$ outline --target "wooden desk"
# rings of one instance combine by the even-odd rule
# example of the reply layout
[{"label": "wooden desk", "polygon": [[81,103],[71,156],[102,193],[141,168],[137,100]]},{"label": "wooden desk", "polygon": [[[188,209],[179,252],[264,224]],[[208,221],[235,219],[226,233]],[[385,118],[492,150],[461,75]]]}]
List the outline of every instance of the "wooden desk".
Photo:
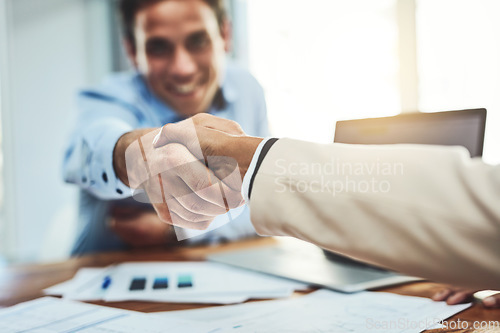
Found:
[{"label": "wooden desk", "polygon": [[[215,246],[164,249],[157,251],[137,251],[100,254],[71,259],[64,262],[51,264],[20,266],[7,268],[0,271],[0,307],[6,307],[22,302],[38,298],[43,296],[42,290],[50,286],[64,281],[73,277],[77,270],[82,267],[101,267],[126,261],[202,261],[206,255],[211,253],[276,244],[276,240],[269,238],[260,239]],[[201,308],[208,305],[140,302],[120,302],[114,303],[94,302],[94,304],[145,312],[152,312]],[[478,321],[500,321],[500,309],[485,309],[479,303],[451,318],[449,322],[458,320],[471,322]],[[381,291],[390,292],[403,295],[429,297],[442,286],[434,283],[420,282],[394,287],[381,289]],[[427,332],[486,332],[483,330],[436,330]],[[295,293],[294,297],[298,297],[308,292]],[[500,330],[491,330],[488,332],[500,332]]]}]

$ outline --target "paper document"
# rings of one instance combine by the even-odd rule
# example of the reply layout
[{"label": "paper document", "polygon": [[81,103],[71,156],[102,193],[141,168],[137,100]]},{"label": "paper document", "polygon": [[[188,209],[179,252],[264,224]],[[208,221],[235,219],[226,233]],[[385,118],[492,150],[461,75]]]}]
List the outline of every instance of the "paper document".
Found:
[{"label": "paper document", "polygon": [[296,290],[306,289],[308,285],[276,277],[210,262],[142,262],[140,263],[126,263],[105,268],[86,268],[79,270],[73,279],[45,290],[46,294],[53,295],[59,295],[66,299],[87,301],[92,300],[119,301],[133,300],[165,302],[231,304],[244,302],[249,299],[287,298]]},{"label": "paper document", "polygon": [[430,299],[375,292],[365,292],[354,294],[343,294],[326,290],[321,290],[308,295],[288,300],[259,302],[205,309],[168,312],[149,314],[153,317],[187,319],[216,326],[218,329],[213,332],[356,332],[363,332],[418,333],[467,308],[471,304],[465,304],[450,306],[443,302],[435,302]]},{"label": "paper document", "polygon": [[147,314],[93,305],[48,297],[46,297],[0,310],[0,332],[5,333],[63,333],[72,332],[113,333],[129,333],[144,332],[153,333],[174,332],[209,332],[209,325],[190,322],[186,320],[171,318],[166,319],[149,317]]},{"label": "paper document", "polygon": [[430,299],[389,294],[367,292],[355,294],[342,294],[325,290],[321,290],[309,295],[288,300],[256,302],[238,305],[183,311],[177,311],[149,314],[110,308],[47,297],[0,310],[0,333],[51,333],[74,332],[117,333],[146,332],[151,333],[172,332],[276,332],[364,332],[417,333],[467,308],[470,304],[449,306],[442,302],[435,302]]},{"label": "paper document", "polygon": [[45,289],[44,292],[47,295],[62,296],[67,299],[83,301],[95,301],[103,299],[107,290],[102,288],[102,284],[105,277],[112,272],[111,266],[106,268],[80,268],[72,279],[54,286]]},{"label": "paper document", "polygon": [[[250,298],[262,298],[287,297],[291,295],[295,289],[304,289],[306,285],[287,280],[210,262],[177,262],[159,263],[130,263],[118,265],[113,273],[113,282],[103,300],[107,301],[140,300],[172,302],[194,302],[198,301],[208,303],[231,303],[244,301]],[[135,280],[137,285],[133,286]]]}]

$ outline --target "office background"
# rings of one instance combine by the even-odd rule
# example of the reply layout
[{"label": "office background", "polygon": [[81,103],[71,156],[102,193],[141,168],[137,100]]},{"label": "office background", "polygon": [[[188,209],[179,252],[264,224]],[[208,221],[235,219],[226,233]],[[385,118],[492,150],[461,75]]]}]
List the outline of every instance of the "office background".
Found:
[{"label": "office background", "polygon": [[[233,60],[250,69],[264,87],[267,97],[271,128],[275,135],[324,142],[332,141],[335,120],[384,116],[419,110],[427,112],[480,107],[486,107],[489,111],[485,147],[485,161],[500,164],[500,23],[497,18],[500,2],[491,0],[230,0],[234,31]],[[0,5],[0,109],[1,122],[0,197],[0,262],[25,262],[58,260],[67,256],[76,231],[76,188],[62,183],[61,166],[64,145],[75,116],[75,94],[78,89],[98,82],[109,73],[129,68],[120,45],[113,0],[1,0]]]}]

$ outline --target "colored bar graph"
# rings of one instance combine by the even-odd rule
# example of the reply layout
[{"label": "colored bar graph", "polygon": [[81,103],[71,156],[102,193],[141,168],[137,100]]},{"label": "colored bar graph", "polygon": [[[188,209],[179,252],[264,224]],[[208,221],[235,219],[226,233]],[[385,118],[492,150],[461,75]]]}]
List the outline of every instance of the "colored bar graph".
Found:
[{"label": "colored bar graph", "polygon": [[178,276],[178,288],[188,288],[193,286],[192,277],[190,274],[183,274]]},{"label": "colored bar graph", "polygon": [[146,285],[146,279],[145,277],[141,277],[139,278],[133,278],[133,280],[131,282],[129,289],[131,291],[135,291],[144,290]]},{"label": "colored bar graph", "polygon": [[167,289],[168,287],[168,278],[166,277],[157,277],[154,282],[153,285],[153,289],[156,290]]}]

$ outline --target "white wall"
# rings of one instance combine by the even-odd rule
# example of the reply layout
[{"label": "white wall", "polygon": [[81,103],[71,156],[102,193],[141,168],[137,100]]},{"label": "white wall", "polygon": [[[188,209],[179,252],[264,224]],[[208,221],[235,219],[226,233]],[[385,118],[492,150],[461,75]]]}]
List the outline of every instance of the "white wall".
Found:
[{"label": "white wall", "polygon": [[417,13],[418,63],[420,78],[420,108],[424,111],[435,111],[485,107],[488,111],[483,159],[488,163],[495,164],[500,163],[500,93],[500,21],[498,17],[500,10],[500,1],[496,0],[418,0]]},{"label": "white wall", "polygon": [[[8,109],[10,93],[8,93],[9,64],[8,62],[9,54],[7,46],[9,38],[8,30],[10,23],[7,5],[4,1],[0,1],[0,113],[2,125],[8,123],[10,114],[2,111]],[[14,247],[15,242],[13,230],[10,225],[7,225],[6,221],[13,220],[14,209],[9,205],[5,205],[4,194],[5,187],[14,188],[13,183],[11,178],[6,178],[5,174],[11,166],[10,164],[4,164],[4,156],[0,155],[0,172],[0,188],[2,193],[0,195],[1,200],[0,205],[0,260],[3,260],[2,256],[10,256],[10,252]],[[4,150],[10,146],[10,141],[9,126],[1,126],[1,131],[0,136],[2,143],[1,148]]]},{"label": "white wall", "polygon": [[[8,106],[2,110],[4,159],[6,166],[5,176],[12,182],[5,187],[5,205],[11,213],[5,222],[12,232],[4,235],[10,242],[9,259],[17,261],[35,261],[41,259],[40,253],[44,253],[44,259],[56,258],[61,254],[56,251],[70,244],[67,225],[76,223],[71,213],[75,211],[76,189],[62,182],[61,167],[64,147],[75,111],[75,92],[80,88],[98,80],[111,66],[109,50],[100,48],[108,42],[109,26],[105,16],[108,0],[6,0],[9,18],[8,90],[9,98]],[[54,253],[43,252],[41,248],[48,233],[61,243],[50,242]],[[56,237],[59,231],[67,230]],[[59,228],[53,224],[60,223]]]}]

